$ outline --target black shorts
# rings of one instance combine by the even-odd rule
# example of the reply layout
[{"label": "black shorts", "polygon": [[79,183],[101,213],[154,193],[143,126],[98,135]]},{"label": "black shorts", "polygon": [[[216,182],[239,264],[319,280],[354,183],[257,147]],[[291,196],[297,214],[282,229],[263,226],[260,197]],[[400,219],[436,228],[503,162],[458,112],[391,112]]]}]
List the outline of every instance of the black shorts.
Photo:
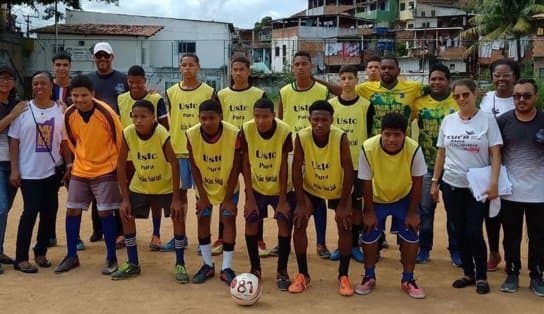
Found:
[{"label": "black shorts", "polygon": [[149,213],[151,206],[158,208],[162,208],[164,211],[164,216],[169,218],[170,214],[170,208],[173,194],[143,194],[129,191],[129,198],[132,214],[136,218],[143,218],[145,219],[149,217]]},{"label": "black shorts", "polygon": [[[352,208],[362,212],[363,207],[362,192],[362,180],[361,180],[357,177],[357,173],[355,171],[354,176],[353,189],[351,194]],[[340,200],[339,199],[335,199],[333,200],[329,200],[328,203],[328,208],[335,209],[336,209]]]},{"label": "black shorts", "polygon": [[[256,202],[258,212],[259,216],[259,220],[261,220],[268,217],[268,206],[271,206],[275,211],[277,207],[279,199],[279,196],[270,196],[261,194],[254,190],[253,191]],[[291,215],[295,208],[295,199],[294,192],[287,192],[287,200],[290,206]],[[274,218],[280,220],[289,217],[278,217],[278,215],[274,215]]]}]

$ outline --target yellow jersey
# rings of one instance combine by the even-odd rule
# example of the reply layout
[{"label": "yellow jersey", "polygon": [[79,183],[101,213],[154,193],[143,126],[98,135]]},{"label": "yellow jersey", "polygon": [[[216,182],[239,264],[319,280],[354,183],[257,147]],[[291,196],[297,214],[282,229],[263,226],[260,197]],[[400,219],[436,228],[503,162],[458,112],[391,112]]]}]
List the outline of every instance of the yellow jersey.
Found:
[{"label": "yellow jersey", "polygon": [[223,120],[232,124],[241,129],[243,123],[247,122],[253,118],[253,109],[255,102],[264,97],[264,91],[256,87],[250,86],[249,88],[242,90],[236,90],[231,87],[224,88],[218,92],[217,96],[221,105],[223,114]]},{"label": "yellow jersey", "polygon": [[[126,92],[118,96],[118,104],[121,122],[124,128],[133,123],[131,116],[132,107],[137,100],[131,97],[130,92]],[[153,104],[154,108],[154,113],[158,121],[159,118],[157,110],[158,108],[158,104],[162,99],[161,95],[157,93],[148,93],[142,98],[147,100]]]},{"label": "yellow jersey", "polygon": [[309,89],[303,90],[298,90],[294,83],[286,85],[280,89],[280,97],[283,108],[283,121],[289,125],[294,133],[299,131],[309,126],[309,108],[311,104],[318,100],[328,100],[328,88],[319,83],[314,81],[313,85]]}]

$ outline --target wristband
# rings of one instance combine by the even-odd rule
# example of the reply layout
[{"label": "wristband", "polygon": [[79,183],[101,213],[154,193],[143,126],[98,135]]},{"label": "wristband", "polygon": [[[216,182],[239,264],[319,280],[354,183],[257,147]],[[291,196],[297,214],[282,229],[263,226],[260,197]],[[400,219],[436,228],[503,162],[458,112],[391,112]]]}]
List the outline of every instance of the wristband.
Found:
[{"label": "wristband", "polygon": [[437,178],[433,177],[431,180],[431,182],[437,182],[440,180]]}]

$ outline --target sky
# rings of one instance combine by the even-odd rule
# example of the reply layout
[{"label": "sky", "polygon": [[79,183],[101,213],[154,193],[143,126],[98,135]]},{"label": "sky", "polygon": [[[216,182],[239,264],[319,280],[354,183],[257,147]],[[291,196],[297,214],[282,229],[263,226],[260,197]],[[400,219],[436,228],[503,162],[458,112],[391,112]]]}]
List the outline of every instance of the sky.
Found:
[{"label": "sky", "polygon": [[[106,4],[102,2],[82,0],[82,10],[92,11],[118,13],[150,16],[207,20],[233,23],[235,27],[246,28],[252,28],[255,22],[260,21],[263,16],[270,16],[274,19],[286,17],[305,9],[307,4],[307,0],[160,0],[156,1],[150,0],[119,0],[119,5]],[[18,16],[17,20],[21,29],[26,30],[22,14],[41,15],[42,11],[37,13],[26,7],[17,7],[14,11]],[[30,29],[52,24],[54,20],[44,21],[39,18],[32,18]],[[63,6],[59,11],[64,12]]]}]

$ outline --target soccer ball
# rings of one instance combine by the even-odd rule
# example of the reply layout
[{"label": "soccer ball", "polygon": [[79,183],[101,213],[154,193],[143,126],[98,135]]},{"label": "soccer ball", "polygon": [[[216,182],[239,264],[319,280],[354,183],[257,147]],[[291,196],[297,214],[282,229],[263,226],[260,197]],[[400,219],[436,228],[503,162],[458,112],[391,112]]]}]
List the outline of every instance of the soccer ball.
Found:
[{"label": "soccer ball", "polygon": [[262,294],[262,288],[260,284],[259,278],[253,274],[249,273],[242,273],[237,276],[233,279],[231,283],[230,288],[231,295],[237,304],[245,306],[249,306],[254,304],[258,301]]}]

